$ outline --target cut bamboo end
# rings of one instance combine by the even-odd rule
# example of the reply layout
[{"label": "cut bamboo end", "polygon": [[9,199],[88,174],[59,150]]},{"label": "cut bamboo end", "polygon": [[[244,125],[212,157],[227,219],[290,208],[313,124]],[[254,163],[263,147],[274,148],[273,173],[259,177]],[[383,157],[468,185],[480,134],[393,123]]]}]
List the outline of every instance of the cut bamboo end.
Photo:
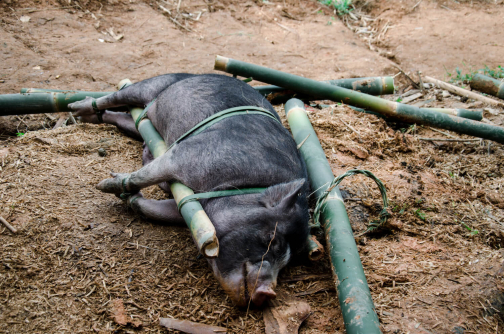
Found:
[{"label": "cut bamboo end", "polygon": [[132,84],[132,83],[129,78],[128,80],[127,78],[122,80],[118,83],[117,87],[118,89],[119,90],[124,89],[126,87]]},{"label": "cut bamboo end", "polygon": [[215,61],[214,70],[226,71],[227,64],[229,60],[229,58],[217,55]]},{"label": "cut bamboo end", "polygon": [[480,74],[475,74],[471,80],[470,85],[472,89],[480,91],[497,97],[504,100],[504,82],[495,79],[491,77]]},{"label": "cut bamboo end", "polygon": [[308,258],[312,261],[319,261],[324,255],[324,250],[323,246],[319,243],[315,236],[311,235],[309,235],[308,239],[308,243],[309,251]]}]

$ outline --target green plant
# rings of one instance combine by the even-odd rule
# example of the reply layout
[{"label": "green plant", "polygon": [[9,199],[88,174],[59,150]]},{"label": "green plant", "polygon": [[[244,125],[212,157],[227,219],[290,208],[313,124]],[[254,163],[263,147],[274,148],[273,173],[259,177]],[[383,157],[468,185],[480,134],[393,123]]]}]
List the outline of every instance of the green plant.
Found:
[{"label": "green plant", "polygon": [[[471,236],[473,236],[479,233],[480,232],[476,229],[474,229],[467,225],[463,222],[462,221],[460,222],[462,226],[463,226],[469,231]],[[456,222],[458,221],[456,220],[455,220]]]},{"label": "green plant", "polygon": [[504,78],[504,68],[499,65],[495,69],[491,69],[486,65],[481,69],[474,71],[471,66],[468,66],[464,63],[461,64],[468,69],[468,73],[463,73],[462,68],[456,67],[455,70],[456,76],[452,77],[452,73],[449,72],[445,66],[446,75],[450,78],[449,82],[467,82],[471,81],[474,75],[478,73],[486,75],[492,77],[496,79],[500,79]]},{"label": "green plant", "polygon": [[398,97],[396,100],[396,102],[400,103],[400,101],[401,103],[403,99],[402,98],[402,97]]},{"label": "green plant", "polygon": [[338,15],[343,16],[347,14],[354,9],[350,7],[352,3],[352,0],[317,0],[321,3],[325,5],[334,7]]},{"label": "green plant", "polygon": [[25,133],[19,132],[15,134],[17,135],[16,136],[20,137],[24,135],[25,135]]},{"label": "green plant", "polygon": [[403,215],[406,210],[408,209],[409,205],[407,204],[403,204],[403,206],[399,212],[399,215]]},{"label": "green plant", "polygon": [[490,76],[496,79],[499,79],[504,78],[504,69],[503,67],[499,65],[495,70],[491,70],[488,66],[485,65],[485,68],[478,71],[483,71],[483,74],[486,75]]},{"label": "green plant", "polygon": [[425,213],[420,210],[422,209],[418,209],[414,211],[414,214],[423,221],[424,221],[428,218],[427,217]]}]

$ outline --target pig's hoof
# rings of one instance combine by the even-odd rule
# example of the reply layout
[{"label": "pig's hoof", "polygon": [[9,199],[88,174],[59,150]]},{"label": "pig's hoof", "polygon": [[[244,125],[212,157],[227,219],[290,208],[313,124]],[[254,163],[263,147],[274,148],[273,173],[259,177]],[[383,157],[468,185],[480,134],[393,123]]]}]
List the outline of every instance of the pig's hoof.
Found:
[{"label": "pig's hoof", "polygon": [[126,188],[127,179],[129,176],[129,174],[125,174],[111,173],[113,178],[106,179],[101,181],[96,187],[99,190],[106,193],[110,193],[119,194],[128,192]]},{"label": "pig's hoof", "polygon": [[93,109],[92,104],[93,98],[88,96],[83,100],[68,104],[68,107],[74,112],[74,116],[81,116],[85,115],[94,114],[95,113]]}]

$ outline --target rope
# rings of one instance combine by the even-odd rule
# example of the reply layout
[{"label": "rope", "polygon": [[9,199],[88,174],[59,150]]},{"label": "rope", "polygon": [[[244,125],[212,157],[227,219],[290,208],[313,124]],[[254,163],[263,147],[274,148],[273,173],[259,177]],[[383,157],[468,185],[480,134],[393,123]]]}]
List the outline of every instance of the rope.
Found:
[{"label": "rope", "polygon": [[155,102],[157,98],[148,103],[147,105],[143,110],[142,112],[136,120],[135,123],[135,128],[138,130],[139,123],[145,118],[147,117],[147,112],[151,105]]},{"label": "rope", "polygon": [[313,227],[320,227],[320,216],[322,208],[326,201],[327,197],[332,190],[339,185],[339,184],[345,177],[350,176],[357,174],[362,174],[372,179],[377,184],[381,194],[383,202],[383,208],[379,215],[379,219],[369,222],[367,230],[363,234],[373,231],[383,226],[386,222],[388,217],[390,217],[390,213],[387,211],[388,205],[388,201],[386,193],[386,189],[382,181],[375,176],[368,170],[350,170],[345,173],[335,178],[329,185],[326,191],[318,198],[314,212],[313,219],[314,223]]},{"label": "rope", "polygon": [[225,190],[209,192],[195,194],[184,197],[177,205],[179,212],[184,204],[186,204],[189,202],[196,201],[200,199],[206,199],[220,197],[232,196],[239,195],[252,194],[261,193],[268,188],[245,188],[243,189],[237,189]]},{"label": "rope", "polygon": [[102,116],[104,112],[104,110],[100,110],[97,106],[96,101],[96,99],[93,99],[92,102],[92,107],[100,123],[103,123],[103,118]]}]

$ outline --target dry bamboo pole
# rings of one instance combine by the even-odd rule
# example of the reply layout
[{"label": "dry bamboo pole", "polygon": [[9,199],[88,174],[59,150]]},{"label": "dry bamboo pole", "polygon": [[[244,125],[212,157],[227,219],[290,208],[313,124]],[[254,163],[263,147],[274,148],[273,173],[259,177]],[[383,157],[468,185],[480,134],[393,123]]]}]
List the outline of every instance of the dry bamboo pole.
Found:
[{"label": "dry bamboo pole", "polygon": [[504,103],[484,96],[480,94],[472,92],[467,90],[447,83],[430,77],[425,75],[424,80],[426,82],[433,83],[439,87],[455,94],[469,98],[481,101],[488,104],[495,106],[504,107]]}]

